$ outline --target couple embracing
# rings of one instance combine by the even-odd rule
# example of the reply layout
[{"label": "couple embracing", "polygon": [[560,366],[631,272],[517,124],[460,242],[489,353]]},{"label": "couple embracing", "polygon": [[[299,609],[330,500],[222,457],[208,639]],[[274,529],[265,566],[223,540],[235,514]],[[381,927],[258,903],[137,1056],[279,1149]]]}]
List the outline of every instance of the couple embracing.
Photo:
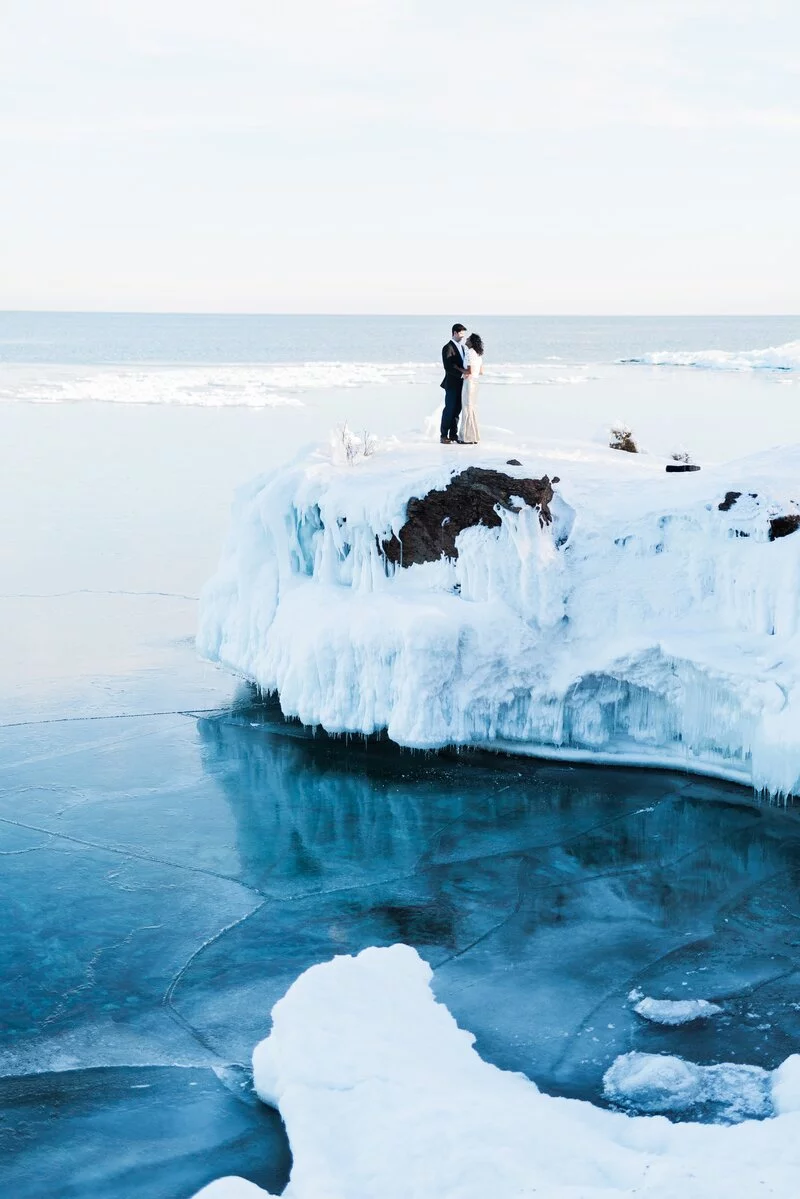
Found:
[{"label": "couple embracing", "polygon": [[472,333],[467,337],[466,327],[458,323],[453,325],[451,340],[442,348],[442,358],[445,374],[441,386],[445,392],[444,406],[441,423],[440,438],[442,444],[476,444],[479,440],[477,417],[477,396],[480,376],[483,370],[483,343],[478,334]]}]

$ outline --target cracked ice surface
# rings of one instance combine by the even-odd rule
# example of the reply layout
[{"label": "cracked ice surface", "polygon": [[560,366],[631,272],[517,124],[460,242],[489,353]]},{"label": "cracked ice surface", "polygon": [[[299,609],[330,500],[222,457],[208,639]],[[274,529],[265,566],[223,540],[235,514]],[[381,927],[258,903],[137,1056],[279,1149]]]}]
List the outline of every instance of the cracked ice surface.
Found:
[{"label": "cracked ice surface", "polygon": [[[433,963],[435,995],[475,1034],[481,1056],[505,1068],[523,1071],[545,1090],[601,1101],[603,1071],[622,1052],[681,1053],[694,1060],[753,1063],[771,1071],[792,1052],[800,1035],[797,1010],[800,828],[794,811],[755,805],[735,786],[650,772],[573,767],[474,753],[419,756],[382,742],[348,744],[284,721],[276,705],[240,706],[212,716],[179,715],[25,726],[5,732],[0,830],[6,910],[0,966],[5,1072],[26,1072],[3,1083],[9,1126],[36,1110],[35,1169],[25,1141],[11,1145],[16,1195],[37,1197],[53,1187],[64,1137],[86,1143],[77,1166],[102,1179],[96,1138],[106,1126],[131,1167],[120,1195],[172,1198],[181,1179],[233,1170],[267,1186],[285,1172],[277,1130],[254,1108],[242,1112],[240,1083],[227,1090],[208,1076],[210,1066],[240,1078],[271,1007],[305,969],[336,954],[406,940]],[[631,1012],[631,988],[665,999],[702,993],[725,1005],[716,1019],[677,1029],[648,1025]],[[186,1131],[209,1125],[208,1149],[183,1176],[167,1157],[146,1164],[125,1130],[148,1127],[159,1146],[171,1121]],[[45,1117],[59,1095],[58,1129]]]},{"label": "cracked ice surface", "polygon": [[[283,711],[331,731],[368,733],[382,729],[403,745],[491,744],[568,758],[675,766],[746,782],[779,795],[800,786],[800,533],[769,541],[769,519],[778,512],[800,513],[800,447],[782,449],[693,475],[665,475],[662,464],[596,447],[483,445],[456,459],[421,441],[388,444],[372,457],[348,466],[319,451],[239,491],[230,536],[218,573],[202,593],[198,643],[200,653],[280,695]],[[472,463],[529,477],[560,475],[552,526],[541,528],[535,510],[500,511],[500,528],[468,528],[457,538],[458,558],[402,569],[386,564],[378,545],[403,525],[407,500],[445,486],[454,471]],[[521,469],[505,465],[512,452],[524,461]],[[725,496],[736,490],[741,498],[725,506]]]}]

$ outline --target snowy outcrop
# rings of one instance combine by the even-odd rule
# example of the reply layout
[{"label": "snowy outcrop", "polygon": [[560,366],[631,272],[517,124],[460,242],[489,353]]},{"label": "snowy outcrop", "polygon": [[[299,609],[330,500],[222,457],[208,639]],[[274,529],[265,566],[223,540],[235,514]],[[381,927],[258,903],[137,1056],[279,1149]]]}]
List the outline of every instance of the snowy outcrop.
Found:
[{"label": "snowy outcrop", "polygon": [[[691,474],[670,475],[653,459],[581,445],[444,447],[421,441],[390,444],[350,463],[318,450],[244,488],[236,497],[231,534],[217,574],[203,591],[197,647],[203,656],[280,695],[283,711],[332,732],[371,733],[385,728],[393,740],[406,746],[481,745],[555,757],[683,768],[744,782],[779,796],[799,790],[800,779],[800,446]],[[502,477],[491,519],[464,519],[466,497],[491,476]],[[423,511],[428,549],[403,556],[409,527]],[[439,541],[430,542],[433,492],[444,496]],[[448,552],[447,521],[461,522]]]},{"label": "snowy outcrop", "polygon": [[[776,1072],[782,1104],[775,1119],[749,1120],[730,1126],[670,1123],[665,1117],[633,1117],[578,1101],[547,1096],[521,1074],[506,1072],[481,1060],[473,1046],[473,1039],[431,995],[429,966],[407,945],[367,949],[355,957],[338,957],[303,974],[274,1008],[272,1032],[253,1052],[254,1079],[260,1097],[279,1106],[290,1140],[294,1164],[284,1199],[511,1199],[532,1193],[554,1199],[675,1199],[751,1199],[752,1195],[795,1196],[800,1165],[800,1113],[797,1109],[796,1059],[791,1058]],[[698,1084],[700,1066],[680,1072],[675,1059],[661,1058],[662,1076],[654,1078],[654,1063],[639,1063],[639,1083],[663,1086],[671,1064],[671,1093],[689,1094]],[[202,1190],[203,1199],[249,1199],[266,1193],[241,1180],[227,1177]],[[620,1081],[633,1086],[632,1070],[619,1068]],[[760,1080],[757,1089],[769,1107],[768,1086]]]}]

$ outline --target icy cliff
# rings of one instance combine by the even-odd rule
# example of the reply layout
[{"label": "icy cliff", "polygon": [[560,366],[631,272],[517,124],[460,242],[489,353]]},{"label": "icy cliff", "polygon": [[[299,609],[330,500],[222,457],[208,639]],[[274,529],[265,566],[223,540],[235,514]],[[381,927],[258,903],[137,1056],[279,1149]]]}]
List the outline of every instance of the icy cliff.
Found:
[{"label": "icy cliff", "polygon": [[653,459],[585,445],[441,447],[421,440],[389,443],[366,456],[318,450],[242,489],[235,501],[231,533],[218,572],[203,591],[198,638],[199,653],[279,695],[284,712],[333,732],[387,732],[396,742],[413,747],[476,744],[565,758],[670,766],[731,778],[782,796],[800,787],[800,447],[785,448],[693,474],[669,474]]}]

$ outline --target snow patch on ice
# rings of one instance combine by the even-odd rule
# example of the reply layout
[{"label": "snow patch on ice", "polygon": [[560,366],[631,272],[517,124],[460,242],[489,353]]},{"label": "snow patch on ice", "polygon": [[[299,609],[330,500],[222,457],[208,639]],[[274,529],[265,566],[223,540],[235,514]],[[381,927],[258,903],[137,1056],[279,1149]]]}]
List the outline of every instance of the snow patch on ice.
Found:
[{"label": "snow patch on ice", "polygon": [[731,1122],[763,1118],[773,1114],[770,1072],[756,1066],[725,1063],[704,1066],[670,1055],[630,1052],[616,1058],[604,1075],[604,1093],[610,1101],[640,1113],[681,1113],[709,1107],[716,1118]]},{"label": "snow patch on ice", "polygon": [[659,1000],[649,997],[643,997],[634,1007],[635,1012],[651,1022],[671,1026],[675,1026],[710,1017],[724,1010],[718,1005],[703,999],[695,999],[675,1001],[671,1000]]},{"label": "snow patch on ice", "polygon": [[[671,1123],[663,1117],[632,1116],[542,1094],[525,1076],[501,1070],[483,1061],[474,1050],[474,1040],[434,998],[430,990],[431,970],[410,947],[399,945],[386,949],[367,949],[355,957],[340,957],[306,971],[273,1009],[272,1033],[253,1052],[255,1086],[265,1101],[279,1104],[295,1159],[285,1199],[377,1199],[510,1199],[534,1193],[553,1199],[675,1199],[749,1199],[755,1194],[793,1197],[800,1164],[800,1112],[791,1112],[766,1121],[747,1120],[730,1126]],[[661,1087],[690,1101],[701,1067],[661,1058]],[[205,1199],[255,1199],[257,1193],[228,1178],[201,1192]],[[736,1076],[747,1088],[751,1108],[760,1084],[749,1074]],[[650,1064],[650,1091],[658,1084]]]}]

